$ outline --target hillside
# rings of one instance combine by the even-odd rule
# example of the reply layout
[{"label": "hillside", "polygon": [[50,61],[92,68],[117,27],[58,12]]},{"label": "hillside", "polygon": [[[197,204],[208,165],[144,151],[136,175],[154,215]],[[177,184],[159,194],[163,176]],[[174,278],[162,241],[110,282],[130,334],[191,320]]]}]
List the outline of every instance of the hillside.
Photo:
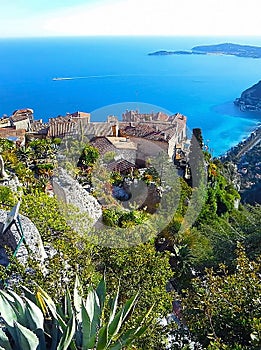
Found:
[{"label": "hillside", "polygon": [[236,99],[234,102],[242,111],[254,111],[261,112],[261,79],[260,81],[251,87],[242,92],[241,97]]},{"label": "hillside", "polygon": [[251,133],[251,134],[246,140],[241,142],[236,146],[230,149],[227,154],[221,157],[222,162],[232,162],[237,165],[238,171],[240,178],[241,185],[240,186],[240,191],[241,197],[243,202],[252,204],[255,203],[261,203],[260,184],[261,186],[261,169],[260,165],[261,153],[261,126]]},{"label": "hillside", "polygon": [[196,46],[189,50],[184,50],[172,51],[162,50],[153,52],[148,54],[149,55],[161,56],[164,55],[189,55],[187,54],[196,55],[206,55],[210,54],[221,55],[230,55],[239,57],[254,58],[261,58],[261,47],[255,46],[246,45],[242,45],[230,43],[220,43],[222,44],[208,45]]}]

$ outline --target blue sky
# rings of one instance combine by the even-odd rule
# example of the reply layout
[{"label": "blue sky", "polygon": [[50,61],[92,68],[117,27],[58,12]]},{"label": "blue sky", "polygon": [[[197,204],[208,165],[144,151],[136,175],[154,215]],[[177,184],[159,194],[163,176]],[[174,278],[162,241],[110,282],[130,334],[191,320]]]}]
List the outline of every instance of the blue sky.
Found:
[{"label": "blue sky", "polygon": [[0,0],[0,37],[60,36],[99,35],[228,35],[252,35],[261,36],[260,16],[261,10],[261,0],[256,0]]}]

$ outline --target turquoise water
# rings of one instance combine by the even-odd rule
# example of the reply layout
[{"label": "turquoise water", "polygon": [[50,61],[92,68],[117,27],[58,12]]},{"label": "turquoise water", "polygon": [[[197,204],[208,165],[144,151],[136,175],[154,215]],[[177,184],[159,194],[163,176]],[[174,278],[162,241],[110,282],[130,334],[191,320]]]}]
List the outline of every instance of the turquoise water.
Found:
[{"label": "turquoise water", "polygon": [[[43,118],[44,120],[78,110],[91,112],[98,109],[93,115],[93,120],[104,120],[108,112],[120,116],[127,106],[136,107],[148,112],[157,109],[164,109],[174,113],[179,112],[188,116],[188,127],[202,127],[204,138],[209,144],[215,155],[221,154],[245,137],[261,119],[261,115],[240,112],[233,104],[233,100],[240,96],[241,92],[261,79],[261,59],[242,58],[230,56],[199,55],[173,56],[148,56],[147,53],[159,50],[176,50],[189,49],[195,45],[231,42],[244,44],[261,45],[261,38],[211,38],[131,37],[92,37],[88,38],[0,39],[0,115],[5,114],[9,115],[16,109],[28,107],[34,109],[36,118]],[[77,79],[53,81],[53,77],[75,77]],[[123,102],[135,102],[130,105]],[[105,106],[119,104],[104,108]]]}]

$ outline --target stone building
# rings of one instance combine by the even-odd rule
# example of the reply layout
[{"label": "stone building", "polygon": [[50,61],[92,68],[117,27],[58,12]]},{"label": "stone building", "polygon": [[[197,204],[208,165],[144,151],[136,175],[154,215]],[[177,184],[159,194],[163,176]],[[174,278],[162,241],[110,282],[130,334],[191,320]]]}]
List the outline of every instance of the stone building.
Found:
[{"label": "stone building", "polygon": [[153,152],[148,143],[143,140],[150,141],[151,148],[153,143],[167,151],[169,158],[173,159],[174,154],[176,145],[183,143],[186,139],[187,135],[186,130],[186,117],[178,112],[167,121],[147,121],[133,122],[125,123],[121,122],[119,131],[121,136],[127,136],[131,138],[133,142],[138,142],[141,146],[144,142],[144,146],[149,157]]},{"label": "stone building", "polygon": [[6,127],[4,128],[0,128],[0,138],[8,139],[9,140],[15,142],[17,146],[22,146],[25,144],[25,140],[26,130],[24,129],[18,129],[18,130],[13,127]]},{"label": "stone building", "polygon": [[26,131],[30,130],[30,126],[33,121],[34,117],[33,116],[33,110],[28,108],[25,109],[15,110],[10,118],[10,124],[17,129],[25,129]]}]

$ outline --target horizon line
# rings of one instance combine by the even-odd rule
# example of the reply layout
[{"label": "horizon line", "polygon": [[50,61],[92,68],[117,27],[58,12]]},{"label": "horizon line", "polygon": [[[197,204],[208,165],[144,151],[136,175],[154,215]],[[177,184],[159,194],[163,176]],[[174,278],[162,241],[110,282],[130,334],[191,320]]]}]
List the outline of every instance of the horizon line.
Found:
[{"label": "horizon line", "polygon": [[109,35],[109,34],[89,34],[84,35],[54,35],[20,36],[0,36],[0,39],[35,39],[70,38],[99,38],[97,37],[104,38],[121,38],[125,37],[132,38],[174,38],[178,37],[183,38],[181,37],[196,38],[198,37],[203,38],[213,38],[213,37],[217,38],[222,37],[222,38],[226,37],[239,38],[260,38],[261,40],[261,35],[239,34],[214,34],[210,35],[202,34],[166,34],[162,35],[148,34],[140,34],[135,35],[129,34],[120,35],[113,34]]}]

